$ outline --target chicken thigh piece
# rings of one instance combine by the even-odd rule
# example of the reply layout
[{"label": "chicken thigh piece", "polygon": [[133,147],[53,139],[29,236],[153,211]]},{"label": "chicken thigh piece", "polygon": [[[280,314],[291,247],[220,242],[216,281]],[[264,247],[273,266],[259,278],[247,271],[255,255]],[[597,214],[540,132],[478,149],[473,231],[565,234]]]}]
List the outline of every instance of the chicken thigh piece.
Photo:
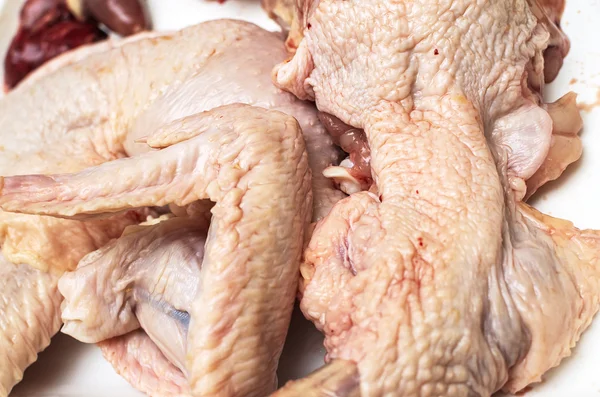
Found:
[{"label": "chicken thigh piece", "polygon": [[540,379],[543,374],[567,356],[599,308],[600,234],[593,230],[580,231],[568,222],[544,216],[520,201],[526,193],[525,181],[537,172],[551,150],[553,119],[528,93],[528,71],[533,59],[541,60],[551,36],[525,0],[383,1],[378,2],[325,0],[311,2],[304,38],[292,60],[275,68],[275,82],[302,98],[315,99],[318,109],[353,127],[364,130],[370,150],[374,187],[343,200],[315,227],[302,268],[302,310],[325,334],[329,360],[339,376],[327,376],[351,387],[322,383],[323,371],[282,390],[279,395],[321,395],[332,390],[355,396],[357,383],[361,396],[488,396],[500,389],[515,392]]},{"label": "chicken thigh piece", "polygon": [[95,342],[129,333],[141,327],[172,364],[184,372],[193,396],[264,396],[276,387],[275,372],[286,334],[296,294],[298,271],[305,234],[311,215],[311,175],[301,131],[296,119],[277,111],[237,104],[213,109],[160,127],[146,142],[158,150],[111,162],[73,174],[6,177],[3,181],[0,204],[6,210],[67,217],[96,214],[171,203],[181,207],[205,198],[215,202],[208,232],[203,219],[173,219],[127,232],[119,240],[83,258],[77,271],[61,278],[60,289],[66,299],[63,314],[66,332],[88,342]]}]

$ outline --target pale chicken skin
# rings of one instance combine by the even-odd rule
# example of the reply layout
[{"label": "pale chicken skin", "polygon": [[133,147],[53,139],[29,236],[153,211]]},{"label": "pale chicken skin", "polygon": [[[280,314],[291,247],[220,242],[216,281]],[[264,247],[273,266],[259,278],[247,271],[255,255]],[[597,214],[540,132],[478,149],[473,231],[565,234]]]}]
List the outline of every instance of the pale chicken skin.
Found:
[{"label": "pale chicken skin", "polygon": [[2,357],[0,361],[0,396],[7,396],[13,385],[22,378],[24,368],[36,360],[38,351],[48,345],[51,337],[57,332],[61,324],[59,307],[62,298],[57,288],[58,275],[45,272],[24,264],[16,265],[8,261],[0,255],[0,286],[2,293],[0,300],[0,321]]},{"label": "pale chicken skin", "polygon": [[[3,275],[0,302],[0,396],[7,396],[14,385],[22,379],[25,368],[36,360],[38,352],[47,347],[51,337],[60,329],[60,305],[63,299],[57,288],[58,279],[64,271],[73,270],[82,257],[120,235],[125,227],[145,220],[147,211],[134,212],[104,220],[82,222],[70,220],[0,212],[0,240],[1,250],[0,271]],[[32,90],[24,88],[0,101],[0,129],[4,137],[0,150],[0,175],[11,175],[32,172],[72,172],[120,156],[108,153],[97,153],[84,126],[75,124],[68,128],[75,133],[57,143],[53,137],[57,130],[52,129],[58,115],[53,115],[52,111],[40,113],[40,102],[48,106],[38,88],[49,94],[41,85]],[[23,82],[24,86],[32,85],[58,69],[65,60],[73,61],[75,57],[69,53],[39,69]],[[53,157],[48,148],[48,144],[54,144],[57,151],[63,150],[69,153]],[[110,41],[91,47],[98,50],[116,46],[115,42]],[[88,47],[77,54],[87,54]],[[28,134],[33,134],[37,137],[31,140]],[[62,97],[58,102],[64,102]]]},{"label": "pale chicken skin", "polygon": [[[108,218],[87,222],[9,213],[0,211],[0,240],[2,247],[0,260],[0,396],[7,396],[14,385],[22,379],[24,370],[37,359],[37,353],[49,346],[50,338],[60,329],[60,306],[62,299],[57,287],[58,280],[62,273],[75,267],[79,259],[89,252],[101,247],[113,238],[118,237],[126,226],[136,224],[145,219],[145,211],[133,212]],[[32,168],[35,168],[35,160],[25,156]],[[62,168],[66,171],[78,168]],[[62,169],[56,166],[55,171]]]},{"label": "pale chicken skin", "polygon": [[[544,104],[542,96],[544,84],[552,81],[557,75],[570,48],[569,40],[560,28],[560,22],[565,5],[563,0],[529,0],[533,13],[550,33],[550,39],[542,57],[533,58],[528,68],[528,82],[531,99],[547,110],[554,122],[553,134],[550,151],[547,155],[544,163],[533,176],[527,179],[527,198],[531,197],[540,186],[560,176],[565,169],[581,157],[581,141],[578,135],[582,127],[582,121],[576,106],[576,97],[574,93],[569,93],[555,103]],[[324,174],[336,182],[343,191],[349,194],[363,190],[369,190],[372,183],[370,164],[370,150],[363,130],[348,125],[332,115],[320,112],[319,117],[336,142],[349,156],[339,164],[327,168]],[[262,6],[275,21],[279,23],[287,36],[286,47],[290,53],[294,53],[301,41],[308,24],[307,19],[319,2],[306,0],[262,0]],[[532,139],[533,144],[538,143]]]},{"label": "pale chicken skin", "polygon": [[154,225],[133,226],[127,229],[122,237],[83,258],[80,262],[76,271],[67,273],[60,279],[59,290],[66,300],[62,308],[63,331],[86,343],[95,343],[136,330],[142,326],[145,330],[157,332],[150,334],[156,344],[160,346],[172,362],[184,371],[187,329],[192,304],[200,283],[200,273],[209,223],[196,218],[181,217],[163,221]]},{"label": "pale chicken skin", "polygon": [[[224,20],[205,23],[177,33],[143,33],[118,42],[113,40],[81,48],[56,58],[34,72],[0,102],[0,129],[6,138],[0,148],[0,175],[77,172],[87,167],[148,151],[147,145],[135,141],[145,138],[160,125],[225,104],[240,102],[280,110],[295,117],[300,123],[314,173],[314,219],[320,219],[343,195],[321,171],[340,160],[339,152],[319,121],[314,106],[274,87],[270,77],[271,68],[286,57],[285,45],[277,36],[248,23]],[[0,212],[0,242],[7,272],[19,272],[17,266],[24,264],[55,275],[49,278],[41,274],[41,282],[48,283],[37,298],[47,310],[32,304],[26,311],[40,320],[23,329],[27,323],[9,306],[0,307],[0,314],[4,319],[0,332],[0,396],[4,396],[22,376],[24,368],[35,360],[37,352],[46,347],[60,325],[56,281],[64,271],[73,270],[82,257],[120,235],[126,226],[145,221],[148,210],[118,216],[113,219],[79,221]],[[8,279],[15,284],[6,289],[37,280],[31,272],[24,272],[31,280]],[[23,340],[14,336],[24,335]]]},{"label": "pale chicken skin", "polygon": [[[337,378],[350,387],[347,395],[378,396],[488,396],[502,388],[513,393],[541,380],[541,376],[568,355],[598,309],[600,234],[596,231],[580,231],[568,222],[548,217],[520,202],[527,192],[526,181],[538,171],[551,152],[554,119],[528,93],[528,67],[541,64],[550,35],[525,0],[457,1],[321,1],[307,1],[303,8],[312,10],[304,27],[304,37],[292,60],[274,69],[275,83],[302,98],[314,100],[320,110],[365,133],[370,149],[374,186],[339,202],[314,230],[302,268],[302,311],[325,333],[328,358],[343,376]],[[317,381],[304,380],[281,391],[280,395],[323,395],[318,391],[341,389],[318,381],[321,373],[314,374]]]},{"label": "pale chicken skin", "polygon": [[[171,363],[184,373],[193,396],[264,396],[276,387],[275,373],[289,323],[297,288],[298,270],[306,231],[312,215],[311,175],[301,130],[295,119],[278,111],[237,104],[186,117],[158,128],[147,140],[149,147],[160,150],[110,162],[73,174],[6,177],[3,181],[0,203],[6,210],[61,216],[93,215],[155,205],[174,204],[181,207],[206,198],[214,202],[209,230],[205,229],[206,218],[172,219],[125,233],[121,239],[87,256],[75,273],[63,276],[59,286],[66,299],[63,314],[66,331],[85,341],[92,342],[127,334],[141,326]],[[142,389],[147,381],[142,379],[134,384]],[[93,292],[93,286],[106,290]],[[143,390],[156,396],[156,390]]]},{"label": "pale chicken skin", "polygon": [[166,359],[155,343],[147,336],[143,330],[138,330],[128,334],[103,341],[98,344],[106,360],[112,364],[116,372],[121,375],[140,390],[150,395],[178,397],[189,397],[191,392],[187,380],[181,371]]},{"label": "pale chicken skin", "polygon": [[[101,43],[74,51],[52,61],[47,66],[50,71],[46,76],[35,73],[8,97],[0,110],[0,122],[6,117],[7,129],[19,132],[12,140],[4,144],[6,154],[0,161],[11,165],[30,152],[47,165],[86,162],[95,163],[148,151],[144,144],[136,141],[147,136],[159,125],[230,103],[243,103],[280,110],[295,117],[301,125],[307,143],[315,185],[315,217],[322,217],[336,201],[344,197],[322,173],[323,169],[339,161],[339,154],[320,122],[312,105],[297,100],[293,96],[278,89],[271,82],[270,73],[273,66],[288,57],[283,44],[278,36],[249,23],[230,20],[220,20],[200,24],[172,34],[143,33],[126,39],[125,43]],[[68,142],[52,151],[43,151],[39,142],[53,144],[62,140]],[[69,92],[70,101],[62,98],[62,87]],[[15,170],[2,175],[10,175],[26,171]],[[41,121],[45,128],[37,128]],[[35,168],[26,172],[39,172]]]}]

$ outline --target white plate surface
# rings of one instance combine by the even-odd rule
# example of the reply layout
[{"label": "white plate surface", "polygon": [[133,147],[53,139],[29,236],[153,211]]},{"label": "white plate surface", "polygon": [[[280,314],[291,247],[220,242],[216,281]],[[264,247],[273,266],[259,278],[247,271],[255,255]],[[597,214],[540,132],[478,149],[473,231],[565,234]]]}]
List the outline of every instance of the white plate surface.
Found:
[{"label": "white plate surface", "polygon": [[[600,114],[600,48],[597,41],[600,36],[600,0],[569,0],[562,26],[571,39],[572,48],[559,77],[547,90],[547,100],[553,100],[570,90],[577,92],[581,103],[590,104],[582,113],[585,125],[583,133],[584,155],[576,165],[570,167],[560,180],[543,189],[532,202],[540,210],[554,216],[569,219],[582,228],[600,228]],[[11,392],[11,397],[136,397],[143,396],[117,375],[109,364],[104,361],[96,346],[82,344],[60,333],[35,364],[26,371],[24,380]],[[596,320],[584,335],[570,358],[564,360],[560,367],[549,372],[542,383],[527,393],[527,397],[600,397],[600,318]],[[160,30],[177,29],[207,20],[221,18],[235,18],[248,20],[270,30],[276,30],[277,26],[260,10],[259,0],[229,0],[224,4],[199,0],[150,0],[155,27]],[[282,382],[305,375],[321,365],[323,361],[322,337],[296,311],[280,366],[279,378]],[[0,8],[2,3],[22,0],[0,0]]]}]

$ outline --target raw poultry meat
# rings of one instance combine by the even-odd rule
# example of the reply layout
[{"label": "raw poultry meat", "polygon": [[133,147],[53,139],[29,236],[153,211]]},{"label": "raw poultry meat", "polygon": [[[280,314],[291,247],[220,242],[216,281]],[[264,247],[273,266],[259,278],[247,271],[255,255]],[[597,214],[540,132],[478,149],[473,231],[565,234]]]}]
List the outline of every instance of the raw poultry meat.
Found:
[{"label": "raw poultry meat", "polygon": [[[170,360],[184,370],[186,329],[190,313],[193,299],[197,295],[208,224],[200,218],[181,217],[162,221],[157,224],[134,226],[127,229],[122,237],[83,258],[80,262],[76,271],[67,273],[60,279],[59,289],[65,300],[62,310],[63,327],[62,331],[88,343],[96,343],[141,328],[157,331],[152,336],[155,343],[163,347]],[[170,313],[179,320],[172,323],[173,327],[167,327]],[[153,299],[153,294],[161,296],[161,300]]]},{"label": "raw poultry meat", "polygon": [[563,60],[570,50],[570,44],[568,39],[560,27],[560,23],[565,7],[565,0],[530,0],[530,4],[534,13],[550,32],[550,38],[547,47],[544,51],[544,62],[545,60],[544,70],[545,82],[550,83],[555,79],[563,64]]},{"label": "raw poultry meat", "polygon": [[0,285],[2,293],[2,299],[0,303],[0,311],[2,315],[0,319],[2,357],[0,361],[0,396],[7,396],[13,385],[22,378],[23,370],[36,359],[37,352],[47,346],[52,335],[57,332],[61,324],[59,309],[61,298],[57,288],[58,275],[39,270],[24,264],[16,265],[7,261],[4,257],[0,255]]},{"label": "raw poultry meat", "polygon": [[87,253],[102,246],[112,238],[118,237],[125,226],[141,222],[142,214],[132,213],[103,220],[85,223],[76,221],[0,212],[2,251],[0,258],[1,290],[0,308],[0,396],[7,396],[13,385],[22,379],[24,369],[35,361],[38,352],[48,346],[50,339],[59,329],[61,323],[59,306],[62,299],[57,288],[58,277],[66,270],[73,269],[80,258]]},{"label": "raw poultry meat", "polygon": [[314,11],[314,7],[319,3],[313,1],[299,0],[261,0],[261,4],[263,8],[273,20],[279,24],[283,33],[287,35],[285,43],[289,53],[294,53],[302,40],[305,28],[307,27],[307,18]]},{"label": "raw poultry meat", "polygon": [[[533,59],[530,65],[531,71],[528,82],[534,101],[547,109],[554,122],[558,122],[561,127],[555,128],[550,151],[545,162],[532,177],[527,180],[527,192],[526,199],[532,196],[541,185],[556,178],[572,163],[581,157],[581,143],[578,134],[582,127],[582,122],[576,106],[576,96],[570,92],[554,104],[542,104],[542,92],[544,83],[549,83],[555,79],[570,48],[569,40],[560,28],[560,22],[565,6],[564,0],[528,0],[532,10],[541,23],[548,29],[550,36],[547,47],[543,53],[543,58]],[[362,190],[368,190],[372,182],[370,166],[370,150],[363,130],[348,125],[330,114],[320,113],[319,117],[335,140],[349,156],[339,164],[325,169],[325,175],[335,181],[343,191],[349,194]],[[287,37],[286,47],[291,54],[295,52],[304,34],[304,30],[308,25],[307,18],[319,2],[302,0],[262,0],[262,6],[275,21],[279,23]]]},{"label": "raw poultry meat", "polygon": [[[296,292],[299,261],[304,243],[304,232],[311,215],[310,173],[300,127],[295,119],[280,112],[236,103],[184,118],[158,128],[147,141],[150,147],[161,150],[111,162],[74,174],[7,177],[4,181],[0,202],[6,209],[64,216],[91,214],[173,203],[181,207],[205,198],[215,202],[208,232],[204,226],[205,219],[171,219],[130,233],[84,258],[77,271],[62,278],[59,286],[66,299],[63,315],[67,332],[91,342],[125,334],[141,326],[160,349],[188,378],[193,395],[264,396],[276,386],[275,372],[287,330]],[[89,293],[94,286],[106,289]]]},{"label": "raw poultry meat", "polygon": [[[135,211],[105,219],[84,222],[53,218],[0,212],[0,242],[2,249],[2,258],[0,270],[4,275],[0,303],[0,396],[6,396],[14,385],[21,380],[26,367],[36,360],[38,352],[48,346],[50,339],[59,329],[61,324],[59,307],[62,300],[57,288],[58,279],[64,271],[73,270],[82,257],[120,235],[125,227],[144,221],[149,211]],[[48,114],[32,118],[29,110],[37,108],[38,116],[40,103],[44,103],[43,94],[38,97],[39,102],[28,104],[35,90],[25,88],[32,81],[52,73],[61,61],[61,56],[38,70],[22,83],[24,87],[0,102],[0,124],[4,136],[0,159],[0,175],[20,174],[30,172],[73,172],[115,157],[104,158],[94,152],[93,146],[86,142],[85,130],[75,125],[68,127],[79,134],[65,135],[58,145],[52,138],[52,124],[56,115]],[[46,147],[53,143],[57,152],[60,148],[79,152],[81,157],[66,155],[53,157]],[[28,134],[38,133],[38,140]],[[16,101],[9,105],[8,99]]]},{"label": "raw poultry meat", "polygon": [[[145,218],[144,211],[134,212],[84,223],[78,221],[0,212],[0,242],[2,249],[0,256],[1,291],[0,306],[0,396],[7,396],[13,385],[22,379],[24,369],[36,359],[37,353],[47,347],[51,338],[59,329],[61,323],[59,307],[62,300],[57,288],[58,277],[65,271],[73,269],[82,256],[104,245],[111,239],[119,236],[126,226],[138,223]],[[43,150],[44,140],[19,147],[20,153],[10,152],[9,143],[16,138],[14,131],[3,127],[2,131],[12,138],[3,140],[2,153],[0,157],[0,173],[6,175],[35,171],[61,172],[76,171],[94,163],[84,161],[68,161],[52,164],[48,163],[36,149]],[[0,117],[0,126],[8,127],[10,119],[3,113]],[[8,161],[14,157],[18,162]],[[4,103],[0,103],[1,114]]]},{"label": "raw poultry meat", "polygon": [[[189,41],[188,37],[194,34],[214,37],[216,32],[237,32],[237,41],[231,45],[218,44],[217,53],[210,55],[202,65],[201,73],[197,73],[182,84],[173,84],[140,115],[133,125],[126,149],[131,155],[147,150],[146,145],[134,142],[145,135],[156,126],[199,112],[211,109],[220,105],[239,102],[281,111],[295,117],[300,124],[305,138],[313,179],[314,208],[313,219],[319,219],[328,213],[333,204],[343,198],[344,194],[335,188],[332,182],[322,174],[329,165],[339,163],[340,155],[331,138],[317,118],[317,113],[313,106],[296,100],[293,96],[274,87],[270,78],[272,66],[285,59],[287,55],[282,43],[276,34],[265,31],[254,25],[230,21],[216,21],[199,25],[178,33],[181,40]],[[208,33],[209,29],[214,29],[213,33]]]},{"label": "raw poultry meat", "polygon": [[[11,175],[31,173],[75,172],[89,166],[147,151],[146,145],[133,142],[155,130],[156,126],[227,103],[242,102],[287,112],[299,120],[307,145],[313,174],[315,218],[324,215],[333,204],[343,196],[320,172],[338,159],[338,153],[317,117],[314,108],[273,87],[269,77],[272,66],[286,57],[283,44],[276,36],[248,23],[229,21],[216,21],[193,27],[175,35],[148,33],[119,42],[111,40],[76,50],[53,60],[34,73],[0,102],[0,128],[10,139],[3,140],[0,174]],[[14,263],[31,265],[43,271],[52,270],[58,278],[65,270],[72,270],[82,256],[104,245],[111,238],[119,236],[126,225],[138,223],[146,218],[136,213],[113,220],[77,221],[0,212],[0,224],[2,251],[6,259]],[[1,395],[6,395],[12,386],[21,379],[23,370],[49,342],[49,337],[58,330],[58,308],[53,304],[50,318],[39,326],[30,321],[28,331],[36,343],[25,341],[10,347],[10,354],[0,354]],[[2,340],[13,340],[15,333],[22,333],[27,322],[21,320],[20,313],[42,318],[36,306],[22,302],[22,311],[11,311],[16,303],[0,308],[3,319]],[[57,280],[53,279],[45,294],[40,288],[38,300],[45,305],[55,301]],[[9,345],[1,343],[1,352],[8,351]],[[238,68],[239,61],[246,67]]]},{"label": "raw poultry meat", "polygon": [[166,359],[155,343],[147,336],[143,330],[137,330],[125,335],[106,340],[98,344],[104,356],[113,366],[117,372],[123,376],[140,390],[148,391],[150,395],[163,396],[189,396],[191,392],[187,380],[181,371]]},{"label": "raw poultry meat", "polygon": [[[11,115],[7,131],[22,131],[7,149],[8,154],[0,159],[12,164],[28,142],[37,142],[47,136],[55,142],[75,134],[76,145],[62,145],[55,150],[38,154],[42,160],[51,163],[92,159],[96,163],[123,156],[137,154],[148,150],[144,143],[135,143],[159,125],[225,104],[240,102],[279,110],[294,116],[300,123],[306,140],[313,174],[315,218],[320,218],[344,195],[321,173],[325,168],[339,161],[339,154],[329,136],[319,121],[313,107],[274,87],[270,80],[270,69],[278,62],[286,58],[286,53],[277,35],[263,30],[252,24],[223,20],[205,23],[173,34],[144,33],[141,37],[132,36],[123,43],[108,41],[76,50],[48,63],[44,67],[55,72],[48,75],[33,73],[3,105],[0,117]],[[39,115],[48,125],[48,131],[36,130],[38,120],[24,115]],[[62,88],[70,91],[71,101],[57,100]],[[120,90],[121,85],[137,89]],[[41,103],[45,103],[44,112],[40,112]],[[133,67],[138,73],[128,73]],[[148,69],[145,74],[140,72],[144,67]],[[77,67],[69,67],[71,63],[77,63]]]},{"label": "raw poultry meat", "polygon": [[19,27],[11,42],[5,57],[2,57],[2,64],[4,68],[4,90],[10,90],[15,86],[33,70],[41,66],[44,62],[76,47],[105,39],[107,34],[91,21],[80,21],[71,13],[66,3],[60,0],[26,0],[19,14]]},{"label": "raw poultry meat", "polygon": [[[527,76],[542,71],[544,53],[549,41],[548,25],[536,17],[525,0],[383,1],[378,2],[321,0],[304,2],[312,12],[307,17],[303,38],[292,60],[275,68],[276,83],[302,98],[315,99],[318,109],[365,133],[370,149],[374,186],[340,201],[315,229],[302,266],[302,311],[325,333],[329,364],[345,375],[336,379],[350,386],[359,375],[360,385],[345,393],[360,391],[362,396],[402,395],[429,396],[488,396],[501,388],[514,393],[534,382],[568,355],[598,309],[600,234],[593,230],[580,231],[568,222],[542,215],[521,201],[526,193],[526,184],[552,152],[552,130],[558,125],[531,94]],[[322,371],[283,390],[281,395],[321,395],[315,389],[332,390],[321,382]]]},{"label": "raw poultry meat", "polygon": [[60,280],[59,288],[66,301],[62,309],[62,318],[65,324],[61,331],[87,343],[99,342],[106,357],[120,374],[139,389],[151,395],[190,395],[190,389],[186,377],[185,353],[187,348],[187,337],[192,305],[200,284],[200,275],[208,226],[208,219],[183,217],[175,218],[164,216],[167,220],[158,219],[125,229],[124,236],[84,258],[75,272],[65,274]]},{"label": "raw poultry meat", "polygon": [[[9,8],[3,11],[3,22],[19,20],[19,26],[13,37],[12,28],[5,28],[6,37],[13,39],[5,55],[1,43],[0,47],[4,68],[4,87],[6,91],[12,89],[30,73],[49,60],[74,49],[107,38],[106,27],[124,36],[137,33],[151,26],[145,2],[140,0],[113,0],[109,1],[79,0],[26,0],[18,13]],[[21,0],[11,2],[13,7],[21,7]],[[104,29],[100,28],[99,23],[104,24]]]}]

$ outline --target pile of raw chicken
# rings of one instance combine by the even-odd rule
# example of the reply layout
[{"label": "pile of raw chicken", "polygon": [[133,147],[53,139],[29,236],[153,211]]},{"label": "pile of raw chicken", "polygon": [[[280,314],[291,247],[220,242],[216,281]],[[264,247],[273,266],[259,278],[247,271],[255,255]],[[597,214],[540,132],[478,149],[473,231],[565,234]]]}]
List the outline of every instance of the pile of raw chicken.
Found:
[{"label": "pile of raw chicken", "polygon": [[[135,387],[151,396],[356,396],[488,396],[499,390],[516,392],[537,381],[569,353],[598,310],[600,293],[600,233],[540,213],[524,202],[543,184],[556,178],[581,155],[581,121],[572,92],[554,103],[543,103],[544,84],[554,80],[570,47],[558,24],[565,4],[560,0],[379,0],[263,0],[263,7],[282,25],[286,38],[243,21],[215,20],[172,33],[130,30],[126,39],[76,34],[68,44],[52,43],[53,53],[25,59],[27,45],[43,49],[44,32],[61,22],[107,25],[89,4],[58,3],[61,13],[38,8],[12,44],[5,64],[18,71],[5,78],[7,94],[0,102],[0,385],[0,396],[6,396],[59,329],[85,343],[96,343],[114,368]],[[311,375],[278,388],[275,374],[296,297],[305,316],[326,336],[327,364]],[[148,27],[147,21],[128,20],[129,26]]]}]

